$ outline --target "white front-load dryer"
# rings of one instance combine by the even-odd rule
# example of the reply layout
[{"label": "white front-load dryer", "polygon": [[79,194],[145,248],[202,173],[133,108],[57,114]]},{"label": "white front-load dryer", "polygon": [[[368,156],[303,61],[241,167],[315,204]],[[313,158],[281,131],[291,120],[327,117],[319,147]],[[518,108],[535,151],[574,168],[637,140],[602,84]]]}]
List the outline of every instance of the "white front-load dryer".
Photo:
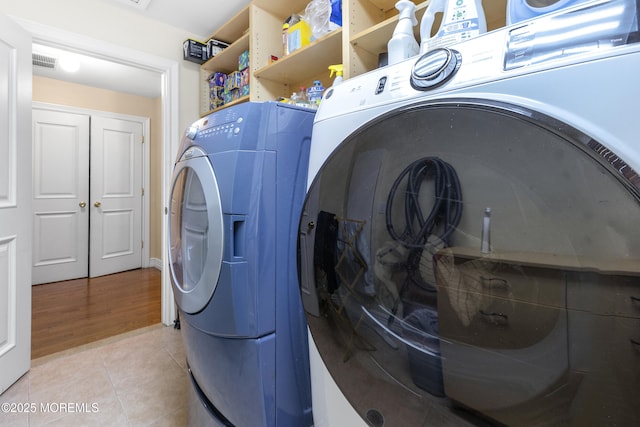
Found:
[{"label": "white front-load dryer", "polygon": [[314,422],[316,426],[597,425],[640,425],[640,175],[639,124],[638,115],[640,52],[637,0],[602,0],[488,33],[480,37],[347,80],[327,92],[314,121],[307,193],[299,228],[299,268],[301,292],[309,329]]}]

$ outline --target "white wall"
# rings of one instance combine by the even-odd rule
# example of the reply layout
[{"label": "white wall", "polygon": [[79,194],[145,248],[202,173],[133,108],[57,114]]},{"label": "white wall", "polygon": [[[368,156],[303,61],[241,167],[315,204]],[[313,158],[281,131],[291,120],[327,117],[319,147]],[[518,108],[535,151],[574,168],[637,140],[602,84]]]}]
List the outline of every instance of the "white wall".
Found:
[{"label": "white wall", "polygon": [[0,13],[17,18],[34,22],[91,38],[173,60],[180,63],[179,76],[179,128],[184,129],[199,117],[199,65],[182,60],[182,42],[188,38],[203,39],[202,35],[187,33],[180,29],[147,18],[137,13],[101,0],[0,0]]}]

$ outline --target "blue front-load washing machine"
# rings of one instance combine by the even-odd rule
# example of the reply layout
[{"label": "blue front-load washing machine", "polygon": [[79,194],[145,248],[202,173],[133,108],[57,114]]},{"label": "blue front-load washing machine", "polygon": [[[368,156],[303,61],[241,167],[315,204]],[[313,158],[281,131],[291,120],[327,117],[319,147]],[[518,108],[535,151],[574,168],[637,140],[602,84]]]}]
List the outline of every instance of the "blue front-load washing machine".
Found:
[{"label": "blue front-load washing machine", "polygon": [[169,264],[173,291],[178,307],[192,386],[189,415],[189,425],[260,426],[312,426],[307,334],[305,319],[299,295],[296,267],[296,229],[305,191],[310,141],[314,111],[274,102],[245,103],[216,112],[196,122],[188,129],[180,147],[172,178],[169,229]]}]

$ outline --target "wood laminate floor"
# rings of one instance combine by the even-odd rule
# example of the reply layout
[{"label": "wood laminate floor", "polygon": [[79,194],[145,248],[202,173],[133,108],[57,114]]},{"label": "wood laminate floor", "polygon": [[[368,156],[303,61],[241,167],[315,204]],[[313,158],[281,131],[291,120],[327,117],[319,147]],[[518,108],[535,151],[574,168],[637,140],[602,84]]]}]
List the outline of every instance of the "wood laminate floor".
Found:
[{"label": "wood laminate floor", "polygon": [[87,278],[32,286],[32,359],[48,355],[141,328],[161,323],[161,272],[154,268],[145,268],[89,279]]}]

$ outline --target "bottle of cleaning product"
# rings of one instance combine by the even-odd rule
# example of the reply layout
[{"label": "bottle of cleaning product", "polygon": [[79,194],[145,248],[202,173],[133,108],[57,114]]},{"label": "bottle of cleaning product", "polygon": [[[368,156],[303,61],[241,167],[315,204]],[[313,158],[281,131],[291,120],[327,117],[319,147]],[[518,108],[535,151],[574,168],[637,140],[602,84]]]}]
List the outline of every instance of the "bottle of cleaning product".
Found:
[{"label": "bottle of cleaning product", "polygon": [[305,107],[309,107],[309,105],[307,97],[307,92],[305,87],[300,87],[300,89],[298,92],[294,92],[291,97],[291,103],[298,106]]},{"label": "bottle of cleaning product", "polygon": [[392,36],[388,43],[388,65],[394,64],[416,55],[419,53],[420,48],[414,36],[413,27],[418,24],[415,14],[415,5],[412,1],[406,0],[400,0],[395,4],[395,8],[399,11],[399,19]]},{"label": "bottle of cleaning product", "polygon": [[312,85],[307,90],[307,99],[309,103],[311,108],[318,108],[319,105],[322,99],[324,88],[320,80],[315,80]]},{"label": "bottle of cleaning product", "polygon": [[335,73],[336,76],[333,82],[332,87],[336,86],[342,83],[343,79],[343,64],[334,64],[336,65],[331,65],[327,68],[330,70],[330,77],[333,77]]},{"label": "bottle of cleaning product", "polygon": [[[427,9],[422,19],[420,29],[421,42],[420,47],[420,53],[422,54],[439,47],[443,47],[475,37],[486,32],[486,21],[481,0],[432,0]],[[435,16],[439,12],[443,12],[442,22],[436,34],[432,37],[430,37]]]},{"label": "bottle of cleaning product", "polygon": [[285,56],[289,54],[288,45],[288,34],[289,24],[285,22],[282,27],[282,36],[283,52],[283,56]]},{"label": "bottle of cleaning product", "polygon": [[293,14],[287,18],[284,22],[282,28],[283,57],[291,53],[289,46],[289,31],[292,26],[300,22],[301,18],[299,14]]}]

